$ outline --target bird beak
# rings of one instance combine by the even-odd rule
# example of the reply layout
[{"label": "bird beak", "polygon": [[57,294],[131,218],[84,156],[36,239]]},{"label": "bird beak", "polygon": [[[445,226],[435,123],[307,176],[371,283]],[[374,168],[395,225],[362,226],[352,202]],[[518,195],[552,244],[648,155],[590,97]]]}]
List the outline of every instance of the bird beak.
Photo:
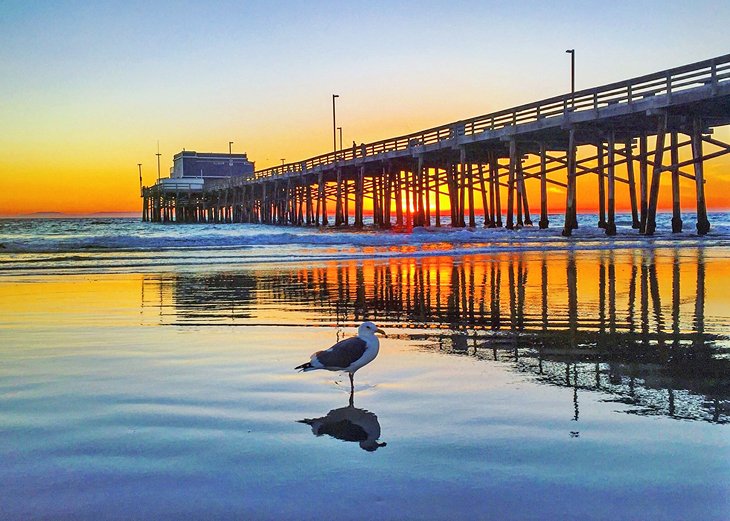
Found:
[{"label": "bird beak", "polygon": [[378,328],[377,328],[375,332],[376,333],[380,333],[385,337],[387,337],[387,335],[382,329]]}]

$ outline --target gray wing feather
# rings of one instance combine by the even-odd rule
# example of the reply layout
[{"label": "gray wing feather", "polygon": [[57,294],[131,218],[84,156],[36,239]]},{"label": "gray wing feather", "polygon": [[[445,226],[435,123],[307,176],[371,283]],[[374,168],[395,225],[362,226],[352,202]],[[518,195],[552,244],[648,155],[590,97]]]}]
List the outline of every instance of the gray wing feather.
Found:
[{"label": "gray wing feather", "polygon": [[315,353],[317,358],[325,367],[346,368],[361,357],[367,349],[367,345],[365,341],[358,337],[352,337],[341,341],[326,350]]}]

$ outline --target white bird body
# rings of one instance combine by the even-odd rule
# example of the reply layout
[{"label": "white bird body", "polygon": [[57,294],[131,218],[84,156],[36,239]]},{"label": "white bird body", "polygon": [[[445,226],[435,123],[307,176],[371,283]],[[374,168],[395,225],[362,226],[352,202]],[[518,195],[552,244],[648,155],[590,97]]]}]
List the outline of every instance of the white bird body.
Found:
[{"label": "white bird body", "polygon": [[379,353],[379,340],[374,334],[378,332],[385,335],[384,331],[378,328],[371,322],[364,322],[358,329],[358,335],[341,341],[326,350],[319,351],[311,355],[310,361],[295,368],[306,372],[321,369],[333,371],[345,371],[349,373],[352,387],[354,386],[353,376],[356,371],[374,360]]}]

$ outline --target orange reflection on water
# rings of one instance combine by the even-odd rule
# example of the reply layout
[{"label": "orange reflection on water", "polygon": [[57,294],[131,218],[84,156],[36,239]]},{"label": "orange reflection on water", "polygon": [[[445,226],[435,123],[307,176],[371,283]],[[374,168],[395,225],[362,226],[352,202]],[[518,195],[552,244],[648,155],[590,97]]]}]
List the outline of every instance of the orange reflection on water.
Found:
[{"label": "orange reflection on water", "polygon": [[581,327],[594,330],[606,327],[627,328],[642,321],[664,330],[672,320],[674,329],[691,330],[697,321],[696,314],[710,311],[721,317],[728,312],[728,298],[718,289],[728,270],[716,257],[706,259],[699,249],[662,251],[624,250],[619,251],[506,253],[457,257],[447,256],[377,260],[333,261],[315,269],[301,268],[295,274],[297,281],[316,281],[315,285],[330,294],[337,294],[339,306],[350,305],[355,311],[355,318],[385,314],[398,310],[417,322],[456,320],[468,327],[494,326],[499,327],[520,328],[526,325],[567,328],[573,322],[580,322]]}]

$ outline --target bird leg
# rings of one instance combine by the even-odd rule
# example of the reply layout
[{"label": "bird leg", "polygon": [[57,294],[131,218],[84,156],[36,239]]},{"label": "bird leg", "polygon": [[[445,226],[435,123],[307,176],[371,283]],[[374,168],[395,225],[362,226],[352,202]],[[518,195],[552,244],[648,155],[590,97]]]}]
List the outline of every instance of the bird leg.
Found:
[{"label": "bird leg", "polygon": [[348,373],[349,375],[351,386],[351,394],[354,394],[354,377],[353,373]]}]

